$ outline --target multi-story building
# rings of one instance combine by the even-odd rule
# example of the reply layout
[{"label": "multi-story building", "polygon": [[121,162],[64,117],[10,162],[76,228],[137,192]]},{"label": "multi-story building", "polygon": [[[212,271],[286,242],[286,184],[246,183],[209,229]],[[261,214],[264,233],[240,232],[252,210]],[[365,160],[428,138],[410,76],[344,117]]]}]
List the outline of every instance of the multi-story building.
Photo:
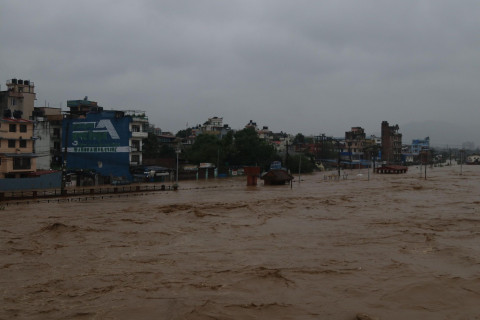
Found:
[{"label": "multi-story building", "polygon": [[195,130],[196,134],[210,134],[215,135],[220,138],[221,138],[228,133],[231,129],[228,124],[223,124],[223,118],[215,117],[211,117],[213,118],[208,118],[208,120],[201,126],[197,127],[197,130]]},{"label": "multi-story building", "polygon": [[75,100],[66,102],[71,112],[63,119],[62,138],[62,146],[67,147],[67,154],[66,161],[68,169],[87,169],[92,170],[102,176],[104,182],[118,179],[131,180],[130,168],[143,164],[142,152],[143,140],[148,137],[148,119],[142,111],[124,111],[112,110],[106,111],[94,101],[88,101],[87,97],[83,100]]},{"label": "multi-story building", "polygon": [[431,138],[427,137],[424,139],[416,139],[412,140],[412,143],[410,147],[410,150],[413,155],[417,155],[418,156],[422,150],[429,149],[430,145],[430,139]]},{"label": "multi-story building", "polygon": [[273,132],[267,127],[269,126],[263,126],[263,128],[262,129],[258,131],[258,134],[259,138],[270,143],[273,143],[273,139],[274,137]]},{"label": "multi-story building", "polygon": [[129,127],[131,133],[131,137],[129,142],[130,148],[130,165],[133,166],[142,165],[143,163],[142,152],[143,140],[148,137],[148,133],[149,127],[148,118],[143,111],[137,111],[129,110],[125,112],[125,116],[130,116],[132,120]]},{"label": "multi-story building", "polygon": [[345,146],[348,148],[343,152],[347,152],[349,157],[350,162],[363,159],[364,153],[364,149],[367,145],[366,140],[366,135],[364,129],[360,127],[351,127],[351,131],[345,132]]},{"label": "multi-story building", "polygon": [[72,117],[84,117],[90,112],[96,112],[101,111],[104,109],[101,107],[99,107],[97,102],[93,101],[89,101],[87,96],[82,100],[68,100],[67,102],[67,106],[69,109],[69,115]]},{"label": "multi-story building", "polygon": [[388,121],[383,121],[381,125],[382,152],[381,157],[383,161],[389,163],[402,163],[402,135],[399,131],[399,127],[398,124],[390,127]]},{"label": "multi-story building", "polygon": [[371,135],[366,139],[371,142],[369,143],[371,144],[381,146],[382,141],[381,138],[382,137],[378,137],[375,135]]},{"label": "multi-story building", "polygon": [[63,120],[62,147],[66,149],[66,167],[71,170],[81,171],[89,170],[102,177],[103,183],[118,179],[131,180],[130,169],[130,143],[131,133],[129,127],[131,123],[131,117],[125,117],[124,113],[120,111],[102,111],[100,112],[89,112],[84,116],[76,118],[68,117]]},{"label": "multi-story building", "polygon": [[258,131],[258,128],[256,122],[255,122],[252,120],[250,120],[249,123],[248,122],[245,126],[245,128],[252,128],[256,131]]},{"label": "multi-story building", "polygon": [[20,117],[26,119],[30,119],[34,110],[34,102],[36,98],[34,83],[29,80],[11,79],[6,82],[7,87],[7,91],[0,91],[0,110],[2,115],[5,115],[5,112],[9,110],[12,115],[15,111],[18,115],[20,112]]},{"label": "multi-story building", "polygon": [[53,168],[60,169],[62,163],[61,142],[62,120],[63,116],[60,108],[40,107],[36,107],[33,114],[34,128],[34,133],[33,137],[34,141],[34,151],[37,156],[37,169],[42,170],[48,170]]},{"label": "multi-story building", "polygon": [[29,174],[36,171],[36,162],[35,155],[33,152],[33,123],[32,121],[20,118],[17,113],[17,117],[4,117],[0,122],[0,178],[17,178],[24,177]]}]

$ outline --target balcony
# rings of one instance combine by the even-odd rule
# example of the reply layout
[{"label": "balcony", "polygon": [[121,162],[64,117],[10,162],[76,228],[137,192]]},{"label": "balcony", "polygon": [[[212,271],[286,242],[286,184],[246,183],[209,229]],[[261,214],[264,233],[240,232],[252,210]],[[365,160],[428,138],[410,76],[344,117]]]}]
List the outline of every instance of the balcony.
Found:
[{"label": "balcony", "polygon": [[148,117],[144,116],[132,116],[132,122],[148,123]]},{"label": "balcony", "polygon": [[19,98],[23,98],[24,97],[23,92],[19,92],[9,91],[8,94],[11,97]]},{"label": "balcony", "polygon": [[147,138],[148,136],[148,132],[141,132],[139,131],[135,132],[136,131],[132,132],[132,138]]}]

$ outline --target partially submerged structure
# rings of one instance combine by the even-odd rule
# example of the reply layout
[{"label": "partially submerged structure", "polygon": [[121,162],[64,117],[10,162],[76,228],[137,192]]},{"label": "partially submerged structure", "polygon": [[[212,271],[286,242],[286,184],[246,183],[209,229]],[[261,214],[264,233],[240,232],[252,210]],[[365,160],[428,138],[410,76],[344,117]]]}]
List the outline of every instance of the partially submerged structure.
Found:
[{"label": "partially submerged structure", "polygon": [[399,165],[385,165],[376,169],[376,173],[389,174],[396,174],[405,173],[408,171],[408,167]]},{"label": "partially submerged structure", "polygon": [[286,170],[282,169],[272,169],[262,175],[261,178],[264,182],[265,185],[283,185],[290,182],[292,179],[293,181],[293,176],[289,174]]}]

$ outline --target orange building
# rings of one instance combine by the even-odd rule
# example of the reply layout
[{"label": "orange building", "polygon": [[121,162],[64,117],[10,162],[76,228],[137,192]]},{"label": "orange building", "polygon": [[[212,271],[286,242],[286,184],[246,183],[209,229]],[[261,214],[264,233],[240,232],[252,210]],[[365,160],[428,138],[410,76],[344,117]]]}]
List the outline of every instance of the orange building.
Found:
[{"label": "orange building", "polygon": [[6,117],[0,120],[0,178],[16,178],[23,177],[31,173],[36,171],[36,161],[34,152],[33,133],[33,122],[25,119]]}]

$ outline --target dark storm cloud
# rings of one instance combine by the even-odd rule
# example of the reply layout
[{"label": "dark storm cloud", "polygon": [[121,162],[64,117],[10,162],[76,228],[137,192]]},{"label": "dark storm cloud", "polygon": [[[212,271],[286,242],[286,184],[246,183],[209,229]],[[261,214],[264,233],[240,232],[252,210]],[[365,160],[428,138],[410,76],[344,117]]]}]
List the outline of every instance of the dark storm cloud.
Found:
[{"label": "dark storm cloud", "polygon": [[188,124],[202,123],[210,116],[220,116],[234,128],[240,128],[251,119],[276,131],[341,134],[352,126],[363,126],[371,133],[378,132],[381,120],[402,124],[414,121],[431,120],[470,124],[478,118],[479,43],[477,39],[480,26],[480,5],[473,1],[266,1],[77,1],[5,1],[0,6],[1,22],[0,72],[4,81],[12,77],[28,78],[36,82],[40,105],[46,100],[55,106],[69,99],[79,99],[86,95],[108,108],[125,108],[146,110],[152,123],[166,130],[176,131]]}]

